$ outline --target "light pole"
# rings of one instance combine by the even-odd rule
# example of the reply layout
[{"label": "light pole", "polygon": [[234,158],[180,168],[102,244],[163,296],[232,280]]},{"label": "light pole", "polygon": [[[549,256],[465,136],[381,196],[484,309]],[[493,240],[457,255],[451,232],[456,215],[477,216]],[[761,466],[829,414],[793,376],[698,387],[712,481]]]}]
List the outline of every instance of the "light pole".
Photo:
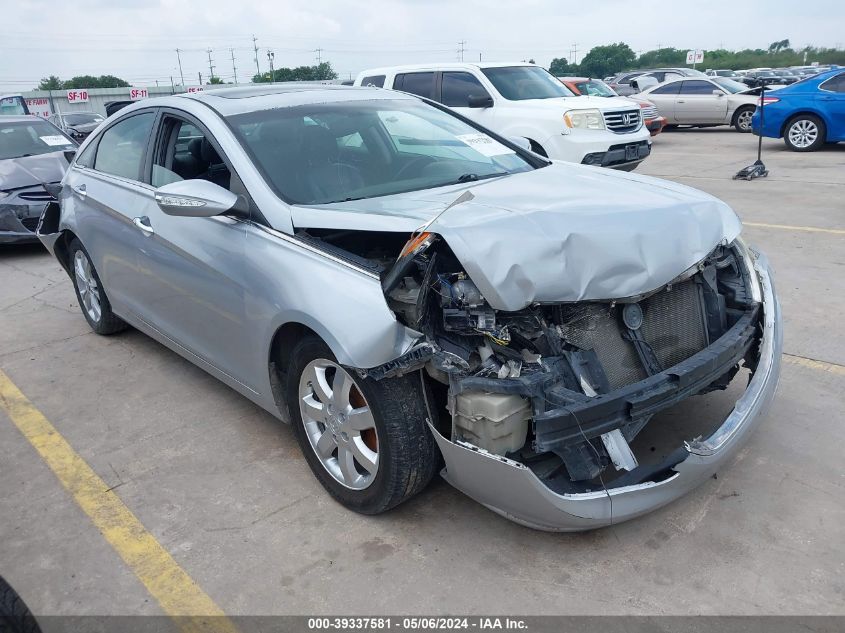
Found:
[{"label": "light pole", "polygon": [[270,79],[271,83],[274,82],[274,52],[268,49],[267,54],[270,66]]}]

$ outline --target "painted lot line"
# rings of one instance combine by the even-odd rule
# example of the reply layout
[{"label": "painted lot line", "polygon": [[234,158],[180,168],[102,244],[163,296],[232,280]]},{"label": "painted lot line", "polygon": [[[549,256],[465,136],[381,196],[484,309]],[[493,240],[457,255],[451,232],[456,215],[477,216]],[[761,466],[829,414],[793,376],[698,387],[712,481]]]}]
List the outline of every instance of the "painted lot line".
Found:
[{"label": "painted lot line", "polygon": [[175,622],[184,633],[197,633],[211,631],[217,633],[236,633],[237,629],[214,602],[180,566],[107,485],[77,453],[45,417],[24,395],[4,372],[0,369],[0,407],[40,455],[81,508],[157,601],[165,613],[176,618]]},{"label": "painted lot line", "polygon": [[831,229],[816,227],[800,226],[776,224],[772,224],[751,222],[743,222],[744,226],[795,231],[812,232],[824,233],[838,235],[845,235],[845,229]]},{"label": "painted lot line", "polygon": [[839,375],[845,376],[845,365],[827,362],[796,355],[784,353],[783,360],[790,364],[807,368]]}]

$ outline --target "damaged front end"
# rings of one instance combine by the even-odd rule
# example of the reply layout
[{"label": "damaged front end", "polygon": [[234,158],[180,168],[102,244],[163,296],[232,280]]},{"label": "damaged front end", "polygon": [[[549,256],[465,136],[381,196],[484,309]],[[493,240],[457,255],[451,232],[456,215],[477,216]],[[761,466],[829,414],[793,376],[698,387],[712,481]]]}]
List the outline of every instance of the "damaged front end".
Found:
[{"label": "damaged front end", "polygon": [[[442,239],[424,232],[407,243],[398,261],[382,277],[388,304],[403,323],[424,335],[413,348],[398,358],[360,373],[378,380],[423,368],[432,386],[431,426],[447,464],[442,476],[475,499],[509,518],[545,530],[577,530],[623,521],[671,501],[710,476],[743,439],[773,395],[778,376],[781,344],[780,317],[765,259],[752,253],[739,239],[718,246],[701,261],[664,286],[640,296],[601,301],[532,304],[513,313],[492,308]],[[702,421],[694,434],[657,458],[639,459],[631,444],[657,413],[692,396],[725,389],[739,372],[749,375],[749,386],[725,421]]]}]

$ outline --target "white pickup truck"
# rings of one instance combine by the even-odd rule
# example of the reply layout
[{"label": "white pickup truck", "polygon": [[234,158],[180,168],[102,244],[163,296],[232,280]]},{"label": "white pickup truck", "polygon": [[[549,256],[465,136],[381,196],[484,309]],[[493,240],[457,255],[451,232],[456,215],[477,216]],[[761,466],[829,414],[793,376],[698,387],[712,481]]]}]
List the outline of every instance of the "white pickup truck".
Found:
[{"label": "white pickup truck", "polygon": [[364,70],[357,77],[353,85],[382,87],[411,93],[437,101],[504,136],[527,139],[533,151],[550,158],[591,165],[608,167],[631,171],[649,155],[651,150],[650,132],[644,127],[639,105],[624,98],[604,98],[575,95],[543,68],[529,63],[442,63],[438,64],[396,66]]}]

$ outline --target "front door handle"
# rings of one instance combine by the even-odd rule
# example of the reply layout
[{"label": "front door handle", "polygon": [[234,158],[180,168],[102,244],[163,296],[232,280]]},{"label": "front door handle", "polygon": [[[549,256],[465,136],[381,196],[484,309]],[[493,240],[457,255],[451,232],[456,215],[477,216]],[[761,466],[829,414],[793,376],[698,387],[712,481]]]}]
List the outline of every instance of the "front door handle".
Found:
[{"label": "front door handle", "polygon": [[155,232],[152,226],[151,226],[149,218],[146,216],[141,216],[133,219],[134,226],[141,230],[146,236],[152,236]]},{"label": "front door handle", "polygon": [[683,100],[678,100],[677,103],[682,104],[686,102]]},{"label": "front door handle", "polygon": [[87,191],[85,183],[72,187],[72,191],[84,199],[87,195]]}]

